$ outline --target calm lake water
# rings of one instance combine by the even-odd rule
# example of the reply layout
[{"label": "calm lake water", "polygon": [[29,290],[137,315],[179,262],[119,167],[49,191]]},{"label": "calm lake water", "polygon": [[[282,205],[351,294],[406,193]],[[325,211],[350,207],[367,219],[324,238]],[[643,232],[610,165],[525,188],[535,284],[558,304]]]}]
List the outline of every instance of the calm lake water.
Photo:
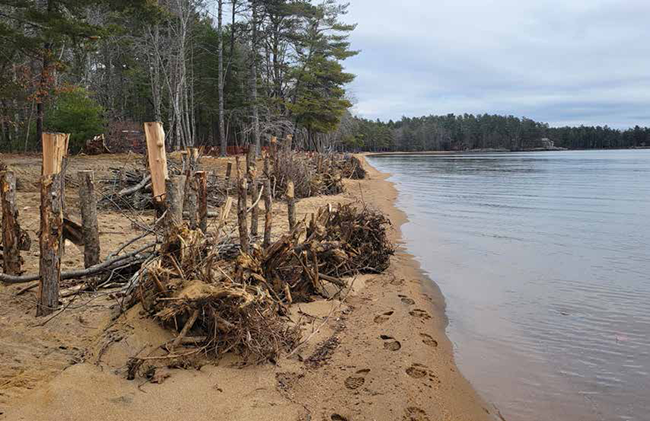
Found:
[{"label": "calm lake water", "polygon": [[398,204],[411,220],[402,228],[408,249],[420,262],[423,268],[440,287],[447,301],[448,334],[455,346],[457,363],[465,376],[486,399],[498,406],[506,420],[592,421],[597,420],[650,420],[650,150],[630,151],[595,151],[371,157],[368,161],[382,172],[389,172],[400,193]]}]

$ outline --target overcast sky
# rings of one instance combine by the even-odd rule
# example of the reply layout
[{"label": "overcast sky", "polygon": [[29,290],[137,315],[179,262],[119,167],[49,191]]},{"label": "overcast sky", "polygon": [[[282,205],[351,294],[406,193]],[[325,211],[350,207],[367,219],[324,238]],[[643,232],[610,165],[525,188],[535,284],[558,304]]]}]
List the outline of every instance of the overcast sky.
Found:
[{"label": "overcast sky", "polygon": [[351,4],[346,21],[359,23],[351,38],[354,49],[362,50],[360,55],[346,61],[346,69],[357,75],[351,90],[355,103],[355,113],[367,118],[398,119],[402,116],[455,113],[491,113],[524,116],[555,125],[607,124],[613,127],[628,127],[636,124],[650,126],[650,0],[349,0]]}]

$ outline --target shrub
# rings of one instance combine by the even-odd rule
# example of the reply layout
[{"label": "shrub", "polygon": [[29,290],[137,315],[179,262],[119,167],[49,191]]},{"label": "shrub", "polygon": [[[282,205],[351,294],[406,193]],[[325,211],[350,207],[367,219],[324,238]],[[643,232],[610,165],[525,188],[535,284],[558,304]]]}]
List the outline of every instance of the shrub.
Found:
[{"label": "shrub", "polygon": [[76,153],[82,149],[86,140],[92,139],[96,135],[103,133],[106,123],[104,116],[104,109],[92,98],[87,90],[79,87],[60,93],[46,117],[46,127],[48,131],[67,133],[71,133],[69,148],[70,153]]}]

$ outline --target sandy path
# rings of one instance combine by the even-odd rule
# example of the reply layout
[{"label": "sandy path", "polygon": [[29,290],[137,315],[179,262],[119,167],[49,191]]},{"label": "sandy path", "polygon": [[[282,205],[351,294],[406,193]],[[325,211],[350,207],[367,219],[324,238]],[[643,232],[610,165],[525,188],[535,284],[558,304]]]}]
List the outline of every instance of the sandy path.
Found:
[{"label": "sandy path", "polygon": [[[170,334],[134,311],[120,318],[116,324],[110,323],[117,310],[108,298],[99,298],[92,305],[66,312],[43,327],[33,328],[33,297],[14,298],[15,287],[0,287],[0,368],[13,367],[12,374],[0,378],[0,419],[7,420],[328,420],[473,420],[492,419],[493,410],[479,398],[454,365],[452,347],[445,335],[444,300],[437,288],[423,275],[414,259],[399,247],[387,274],[358,277],[354,282],[353,290],[344,301],[321,301],[293,306],[292,317],[305,323],[303,337],[312,337],[293,357],[280,359],[279,364],[238,368],[235,359],[224,359],[216,366],[170,370],[171,377],[161,384],[125,380],[124,367],[127,357],[139,351],[146,342],[166,341]],[[399,245],[401,238],[399,228],[406,220],[405,215],[393,205],[398,193],[384,175],[369,167],[369,180],[347,181],[347,193],[338,196],[303,199],[298,204],[299,214],[306,215],[324,204],[360,200],[388,214],[394,225],[390,237]],[[129,224],[113,217],[105,226],[124,231],[124,238],[131,238]],[[286,212],[281,208],[277,221],[286,221]],[[35,343],[43,349],[31,352]],[[286,228],[276,224],[277,233]]]}]

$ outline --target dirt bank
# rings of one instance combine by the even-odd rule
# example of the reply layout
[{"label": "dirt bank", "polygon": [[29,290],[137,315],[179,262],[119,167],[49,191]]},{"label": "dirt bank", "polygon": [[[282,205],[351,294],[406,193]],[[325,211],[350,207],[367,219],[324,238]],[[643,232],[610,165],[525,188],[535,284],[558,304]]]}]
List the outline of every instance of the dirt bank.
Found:
[{"label": "dirt bank", "polygon": [[[214,365],[170,369],[154,383],[143,379],[125,380],[126,360],[148,343],[164,343],[171,335],[136,311],[120,316],[115,298],[99,294],[81,298],[59,316],[40,326],[43,321],[34,318],[34,293],[15,296],[19,287],[0,287],[0,419],[5,420],[311,420],[473,420],[492,419],[493,410],[479,398],[454,365],[452,347],[445,335],[444,301],[440,293],[421,272],[415,260],[400,247],[401,236],[399,228],[406,220],[405,215],[393,205],[398,193],[384,175],[368,166],[369,178],[361,181],[346,181],[346,193],[337,196],[302,199],[298,205],[299,216],[307,215],[326,203],[361,201],[388,214],[393,223],[391,238],[399,247],[386,274],[358,277],[353,281],[353,291],[338,300],[293,305],[292,319],[301,326],[306,344],[291,356],[283,358],[274,365],[242,367],[236,358],[227,358]],[[116,213],[104,212],[99,218],[106,254],[121,242],[134,236],[132,223]],[[37,229],[37,192],[29,190],[19,195],[23,218]],[[67,265],[79,264],[81,256],[78,250],[66,250]],[[31,274],[37,266],[36,252],[26,257],[26,268]],[[221,170],[223,162],[206,159],[206,168]],[[287,221],[284,206],[278,206],[278,221]],[[276,224],[276,234],[286,230],[286,224]],[[92,161],[76,161],[80,169]]]}]

